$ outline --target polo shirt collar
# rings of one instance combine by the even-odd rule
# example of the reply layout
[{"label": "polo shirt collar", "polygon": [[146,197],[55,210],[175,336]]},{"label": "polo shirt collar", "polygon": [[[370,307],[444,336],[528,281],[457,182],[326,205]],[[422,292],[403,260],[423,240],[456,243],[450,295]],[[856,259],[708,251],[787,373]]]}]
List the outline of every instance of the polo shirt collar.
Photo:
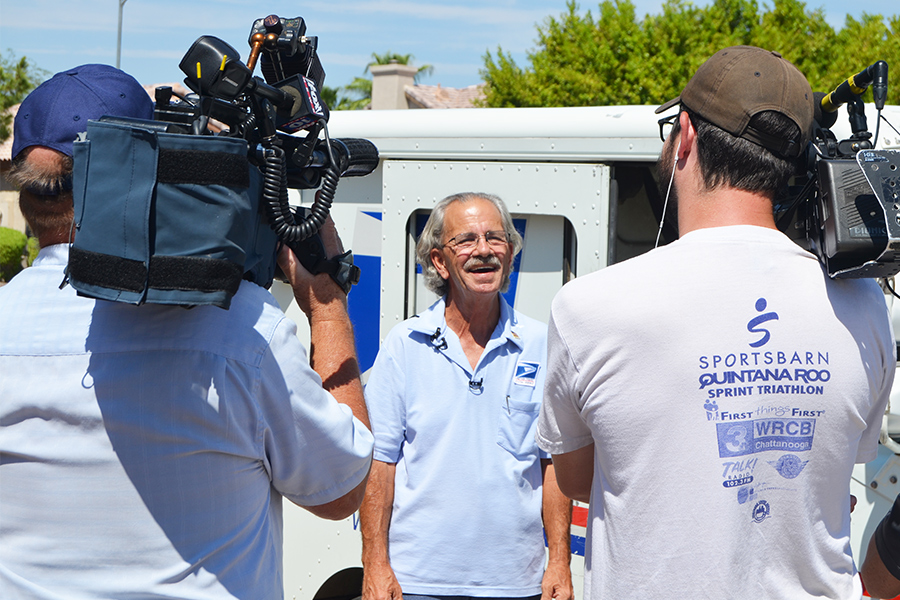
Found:
[{"label": "polo shirt collar", "polygon": [[65,265],[68,263],[69,249],[69,245],[65,243],[61,244],[57,244],[41,248],[32,266],[61,265]]},{"label": "polo shirt collar", "polygon": [[522,328],[518,322],[514,310],[509,305],[503,296],[500,294],[500,322],[503,326],[502,338],[504,337],[509,341],[516,345],[521,349],[524,349],[524,341],[521,337],[523,333]]},{"label": "polo shirt collar", "polygon": [[[431,336],[437,333],[438,328],[443,333],[446,327],[444,312],[446,307],[444,295],[437,301],[421,314],[409,321],[410,330]],[[523,330],[516,318],[515,312],[502,295],[500,295],[500,315],[498,325],[502,326],[502,331],[499,338],[517,345],[520,349],[524,349]],[[494,345],[489,342],[487,349]]]}]

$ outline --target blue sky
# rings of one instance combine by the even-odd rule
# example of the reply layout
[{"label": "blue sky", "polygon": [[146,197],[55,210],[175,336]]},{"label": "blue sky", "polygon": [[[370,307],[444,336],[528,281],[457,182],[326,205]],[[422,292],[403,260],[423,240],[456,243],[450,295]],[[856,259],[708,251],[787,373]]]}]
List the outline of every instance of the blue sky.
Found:
[{"label": "blue sky", "polygon": [[[518,63],[524,66],[526,51],[535,46],[536,26],[548,16],[558,16],[566,10],[566,0],[327,0],[315,3],[275,0],[260,3],[247,0],[127,0],[124,9],[121,67],[146,84],[180,81],[184,78],[177,65],[191,44],[201,35],[214,35],[226,41],[246,57],[249,52],[247,41],[253,20],[273,13],[285,17],[303,16],[307,24],[307,34],[319,36],[319,54],[326,72],[326,86],[343,86],[362,73],[373,51],[412,54],[416,65],[431,64],[435,72],[421,82],[459,88],[480,82],[479,72],[486,50],[495,53],[498,46],[511,53]],[[40,67],[53,73],[88,61],[115,64],[119,0],[0,0],[0,48],[5,56],[10,48],[16,56],[26,55]],[[891,15],[900,13],[895,0],[866,0],[860,3],[843,0],[808,0],[807,9],[823,8],[830,24],[840,29],[848,13],[859,19],[863,10],[874,14]],[[633,0],[640,15],[660,12],[661,0]],[[581,1],[579,10],[597,15],[597,2]],[[772,3],[760,0],[764,7]]]}]

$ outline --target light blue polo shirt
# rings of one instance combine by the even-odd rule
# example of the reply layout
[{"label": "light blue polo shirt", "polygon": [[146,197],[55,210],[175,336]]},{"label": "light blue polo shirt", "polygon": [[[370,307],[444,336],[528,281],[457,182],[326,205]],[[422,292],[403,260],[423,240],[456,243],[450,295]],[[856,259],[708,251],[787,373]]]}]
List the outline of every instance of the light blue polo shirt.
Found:
[{"label": "light blue polo shirt", "polygon": [[539,593],[545,558],[541,516],[542,484],[540,457],[548,458],[535,444],[535,428],[542,397],[546,351],[546,325],[517,313],[501,298],[500,320],[473,372],[456,334],[445,326],[443,298],[422,314],[396,326],[386,337],[366,384],[366,399],[375,440],[375,459],[397,464],[393,510],[389,536],[390,561],[405,594],[527,597]]}]

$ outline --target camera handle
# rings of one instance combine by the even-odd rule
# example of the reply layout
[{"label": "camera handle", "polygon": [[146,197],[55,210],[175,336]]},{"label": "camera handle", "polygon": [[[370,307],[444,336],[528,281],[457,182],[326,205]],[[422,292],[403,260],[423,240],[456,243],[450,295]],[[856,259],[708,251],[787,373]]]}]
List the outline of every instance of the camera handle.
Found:
[{"label": "camera handle", "polygon": [[[348,250],[342,254],[328,259],[321,236],[317,233],[299,242],[285,242],[305,268],[312,274],[326,273],[348,294],[352,286],[359,282],[361,272],[359,266],[354,264],[352,252]],[[292,207],[295,219],[302,220],[308,216],[309,209],[302,207]],[[282,281],[288,281],[278,266],[274,277]]]}]

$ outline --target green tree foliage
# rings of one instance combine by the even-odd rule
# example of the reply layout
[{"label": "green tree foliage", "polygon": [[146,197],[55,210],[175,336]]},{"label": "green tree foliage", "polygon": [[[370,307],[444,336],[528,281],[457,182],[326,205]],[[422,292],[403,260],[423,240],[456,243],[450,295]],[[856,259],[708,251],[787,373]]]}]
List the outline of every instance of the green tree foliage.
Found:
[{"label": "green tree foliage", "polygon": [[[363,109],[370,104],[372,93],[372,80],[364,77],[356,77],[351,83],[338,89],[336,93],[335,104],[328,104],[336,110],[358,110]],[[389,64],[393,62],[406,65],[410,65],[415,57],[411,54],[402,55],[388,51],[382,54],[373,53],[371,62],[366,65],[363,73],[369,73],[370,66]],[[433,71],[433,66],[429,65],[420,66],[414,80],[418,81],[423,76],[430,75]]]},{"label": "green tree foliage", "polygon": [[359,110],[363,109],[370,104],[372,93],[372,80],[362,77],[355,77],[351,83],[341,88],[340,93],[340,99],[337,106],[337,110]]},{"label": "green tree foliage", "polygon": [[[889,63],[892,74],[900,72],[900,16],[887,17],[865,14],[858,21],[848,15],[843,28],[836,32],[826,21],[822,9],[809,11],[801,0],[773,0],[773,7],[761,10],[756,0],[715,0],[706,7],[697,7],[686,0],[667,0],[660,14],[638,18],[632,0],[603,0],[596,17],[589,11],[581,15],[577,3],[572,0],[559,18],[549,17],[537,27],[536,47],[527,54],[528,67],[519,67],[509,53],[498,47],[496,54],[486,53],[481,74],[487,84],[484,105],[493,107],[614,105],[623,104],[659,104],[677,95],[699,65],[709,56],[726,45],[752,45],[779,51],[806,75],[815,91],[829,92],[842,81],[880,59]],[[900,105],[900,84],[889,87],[888,103]],[[863,98],[871,102],[871,89]]]},{"label": "green tree foliage", "polygon": [[0,227],[0,281],[8,281],[19,272],[24,268],[22,263],[27,241],[25,234],[17,230],[5,227]]},{"label": "green tree foliage", "polygon": [[330,108],[334,107],[338,101],[339,88],[334,88],[327,86],[323,86],[319,93],[321,98],[327,105]]},{"label": "green tree foliage", "polygon": [[17,104],[47,76],[46,72],[33,66],[26,57],[16,58],[10,49],[5,53],[0,53],[0,144],[12,135],[12,116],[6,113],[7,109]]}]

